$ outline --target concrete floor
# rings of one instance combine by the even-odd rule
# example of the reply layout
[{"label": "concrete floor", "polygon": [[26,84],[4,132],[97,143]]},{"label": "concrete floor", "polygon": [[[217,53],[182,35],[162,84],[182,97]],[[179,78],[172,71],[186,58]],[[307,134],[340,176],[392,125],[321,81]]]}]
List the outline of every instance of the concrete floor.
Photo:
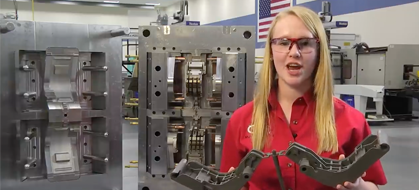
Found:
[{"label": "concrete floor", "polygon": [[396,189],[401,190],[418,189],[419,169],[419,120],[409,122],[399,122],[389,123],[384,126],[372,126],[371,128],[373,132],[380,130],[388,135],[388,141],[391,147],[389,153],[381,159],[388,181],[387,185],[380,188],[380,190],[394,190]]},{"label": "concrete floor", "polygon": [[[388,183],[386,186],[380,187],[380,190],[409,190],[418,188],[419,172],[419,120],[408,122],[392,122],[377,126],[371,126],[372,132],[374,133],[380,130],[386,134],[391,148],[390,152],[382,158],[382,163],[388,179]],[[128,122],[124,122],[123,131],[124,136],[123,145],[123,157],[124,165],[128,165],[130,160],[137,160],[138,151],[137,146],[138,142],[137,135],[138,130],[136,126],[127,124]],[[123,190],[137,190],[137,168],[124,168],[123,177],[124,183]]]},{"label": "concrete floor", "polygon": [[[123,165],[133,165],[129,163],[131,161],[139,159],[138,158],[138,127],[135,125],[130,125],[129,122],[125,121],[123,123]],[[138,190],[138,175],[137,168],[124,168],[123,171],[123,190]]]}]

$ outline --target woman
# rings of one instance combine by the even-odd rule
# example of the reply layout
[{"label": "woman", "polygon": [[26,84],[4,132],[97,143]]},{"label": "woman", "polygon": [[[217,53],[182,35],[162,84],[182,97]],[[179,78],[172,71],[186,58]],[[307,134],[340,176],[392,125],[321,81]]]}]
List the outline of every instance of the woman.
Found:
[{"label": "woman", "polygon": [[[228,125],[224,141],[221,164],[221,171],[226,172],[233,169],[250,150],[255,149],[267,152],[274,150],[286,150],[291,142],[297,142],[317,152],[320,156],[335,159],[343,159],[345,155],[350,155],[361,141],[371,133],[363,114],[333,96],[333,80],[327,38],[321,20],[313,11],[302,7],[293,7],[278,14],[272,23],[266,43],[264,60],[259,79],[257,92],[253,101],[235,111]],[[279,157],[282,175],[287,190],[324,190],[331,189],[376,190],[378,185],[386,185],[386,179],[380,162],[375,163],[354,183],[346,182],[334,188],[325,186],[299,172],[298,166],[284,156]],[[264,159],[254,173],[250,181],[243,189],[254,190],[276,190],[280,187],[272,159]]]}]

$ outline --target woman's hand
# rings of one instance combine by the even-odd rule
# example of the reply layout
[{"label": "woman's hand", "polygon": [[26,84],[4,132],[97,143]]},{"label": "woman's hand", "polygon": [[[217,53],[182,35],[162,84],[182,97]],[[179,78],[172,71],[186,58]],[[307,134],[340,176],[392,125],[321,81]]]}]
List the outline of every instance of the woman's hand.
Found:
[{"label": "woman's hand", "polygon": [[[363,185],[363,183],[365,183],[365,181],[361,178],[366,176],[366,175],[365,171],[362,176],[357,179],[354,183],[350,182],[346,182],[343,184],[341,184],[337,185],[336,189],[339,190],[360,190]],[[339,160],[341,160],[345,158],[345,154],[344,156],[343,154],[339,156]]]},{"label": "woman's hand", "polygon": [[[245,186],[240,189],[241,190],[248,190],[248,188],[249,187]],[[232,171],[236,168],[233,167],[231,167],[228,172]]]}]

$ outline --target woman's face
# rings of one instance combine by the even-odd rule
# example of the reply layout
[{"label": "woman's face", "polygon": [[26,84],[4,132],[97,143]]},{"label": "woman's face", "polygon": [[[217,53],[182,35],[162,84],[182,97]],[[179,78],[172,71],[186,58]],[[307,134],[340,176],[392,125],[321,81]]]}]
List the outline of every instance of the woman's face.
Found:
[{"label": "woman's face", "polygon": [[280,83],[293,87],[298,87],[312,84],[311,77],[315,67],[316,67],[318,41],[297,16],[292,15],[288,15],[279,20],[274,27],[271,46],[274,64]]}]

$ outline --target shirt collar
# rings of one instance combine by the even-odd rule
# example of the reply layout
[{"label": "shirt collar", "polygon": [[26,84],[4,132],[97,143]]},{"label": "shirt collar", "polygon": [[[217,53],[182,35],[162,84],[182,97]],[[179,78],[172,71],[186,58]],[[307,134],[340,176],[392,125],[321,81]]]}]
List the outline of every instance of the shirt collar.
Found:
[{"label": "shirt collar", "polygon": [[[278,99],[278,94],[277,96],[278,91],[278,87],[276,85],[271,88],[270,93],[268,99],[268,101],[270,105],[273,109],[275,109],[277,108],[279,104]],[[310,88],[304,95],[300,97],[295,101],[298,101],[302,103],[304,103],[308,105],[313,99],[314,95],[314,88]]]}]

